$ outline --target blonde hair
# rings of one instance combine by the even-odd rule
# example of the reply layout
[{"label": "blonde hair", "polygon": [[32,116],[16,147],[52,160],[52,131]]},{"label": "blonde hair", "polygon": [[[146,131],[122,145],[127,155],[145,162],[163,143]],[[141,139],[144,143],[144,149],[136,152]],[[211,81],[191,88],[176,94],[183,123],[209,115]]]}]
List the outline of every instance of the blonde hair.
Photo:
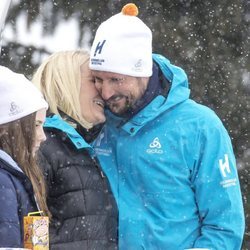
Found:
[{"label": "blonde hair", "polygon": [[60,115],[59,110],[63,111],[63,112],[71,117],[78,122],[84,127],[88,129],[94,126],[93,124],[86,121],[82,115],[80,103],[81,74],[81,66],[89,61],[89,52],[82,50],[76,50],[72,51],[65,51],[57,52],[48,57],[39,67],[35,73],[33,77],[32,81],[40,90],[43,94],[46,100],[49,104],[49,110],[53,113]]}]

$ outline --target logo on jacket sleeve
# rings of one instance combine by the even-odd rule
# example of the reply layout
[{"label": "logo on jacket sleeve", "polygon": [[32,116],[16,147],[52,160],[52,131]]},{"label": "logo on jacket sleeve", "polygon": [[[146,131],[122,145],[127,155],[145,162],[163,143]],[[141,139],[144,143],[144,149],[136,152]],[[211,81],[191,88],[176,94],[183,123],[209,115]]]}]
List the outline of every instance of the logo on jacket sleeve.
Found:
[{"label": "logo on jacket sleeve", "polygon": [[230,168],[228,154],[225,154],[224,157],[224,159],[219,159],[219,167],[221,174],[224,179],[224,180],[219,183],[225,188],[229,187],[230,186],[235,186],[237,184],[237,180],[236,178],[232,178],[228,179],[228,177],[235,177]]},{"label": "logo on jacket sleeve", "polygon": [[223,159],[219,159],[219,165],[221,173],[224,178],[228,175],[226,174],[230,174],[231,172],[229,164],[228,156],[226,153],[224,156],[224,162]]},{"label": "logo on jacket sleeve", "polygon": [[158,137],[154,138],[152,142],[149,144],[149,148],[145,151],[149,154],[162,154],[163,152],[162,148],[161,150],[162,147],[160,141]]}]

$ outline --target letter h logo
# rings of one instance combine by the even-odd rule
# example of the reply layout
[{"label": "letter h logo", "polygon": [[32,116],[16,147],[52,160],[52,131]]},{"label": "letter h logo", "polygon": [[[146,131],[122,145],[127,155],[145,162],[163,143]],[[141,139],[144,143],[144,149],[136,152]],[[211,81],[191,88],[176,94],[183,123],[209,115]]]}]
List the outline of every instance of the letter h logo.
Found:
[{"label": "letter h logo", "polygon": [[224,177],[228,176],[226,175],[231,173],[231,170],[230,169],[228,156],[226,153],[224,156],[225,158],[225,159],[224,163],[222,159],[219,159],[219,166],[222,176]]},{"label": "letter h logo", "polygon": [[97,52],[99,54],[101,54],[103,47],[106,41],[106,40],[101,41],[103,42],[98,42],[98,43],[95,50],[94,56],[96,56]]}]

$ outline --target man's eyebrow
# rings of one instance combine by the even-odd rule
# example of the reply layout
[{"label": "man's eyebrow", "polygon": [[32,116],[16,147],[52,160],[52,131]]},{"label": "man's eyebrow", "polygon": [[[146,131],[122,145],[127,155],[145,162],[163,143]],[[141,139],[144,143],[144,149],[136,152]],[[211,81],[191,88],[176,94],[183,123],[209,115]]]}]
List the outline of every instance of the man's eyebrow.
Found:
[{"label": "man's eyebrow", "polygon": [[110,79],[115,80],[124,80],[126,78],[122,77],[114,76],[115,77],[111,77]]},{"label": "man's eyebrow", "polygon": [[103,80],[101,77],[95,76],[94,77],[94,78],[99,80]]}]

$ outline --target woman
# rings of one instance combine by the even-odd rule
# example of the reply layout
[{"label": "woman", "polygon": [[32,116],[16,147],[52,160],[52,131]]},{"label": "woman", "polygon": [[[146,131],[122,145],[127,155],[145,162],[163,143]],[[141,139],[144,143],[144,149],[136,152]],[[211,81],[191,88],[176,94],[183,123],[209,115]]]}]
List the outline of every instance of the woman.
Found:
[{"label": "woman", "polygon": [[52,215],[52,222],[50,230],[50,249],[54,250],[115,249],[117,248],[117,208],[106,177],[104,176],[96,159],[92,157],[93,151],[89,143],[95,138],[101,126],[97,126],[105,121],[103,102],[95,88],[92,76],[88,67],[89,55],[86,51],[69,51],[65,52],[58,52],[50,56],[38,69],[33,78],[33,82],[39,87],[49,104],[49,113],[44,126],[47,138],[40,151],[40,162],[43,167],[48,186],[48,197],[47,202]]},{"label": "woman", "polygon": [[42,173],[36,163],[36,152],[40,145],[40,143],[46,139],[43,129],[43,124],[45,120],[46,110],[48,106],[38,89],[22,75],[14,73],[6,67],[0,66],[0,91],[1,95],[0,102],[0,205],[0,247],[23,247],[23,217],[34,211],[43,210],[45,215],[49,215],[48,209],[46,204],[45,187]]}]

